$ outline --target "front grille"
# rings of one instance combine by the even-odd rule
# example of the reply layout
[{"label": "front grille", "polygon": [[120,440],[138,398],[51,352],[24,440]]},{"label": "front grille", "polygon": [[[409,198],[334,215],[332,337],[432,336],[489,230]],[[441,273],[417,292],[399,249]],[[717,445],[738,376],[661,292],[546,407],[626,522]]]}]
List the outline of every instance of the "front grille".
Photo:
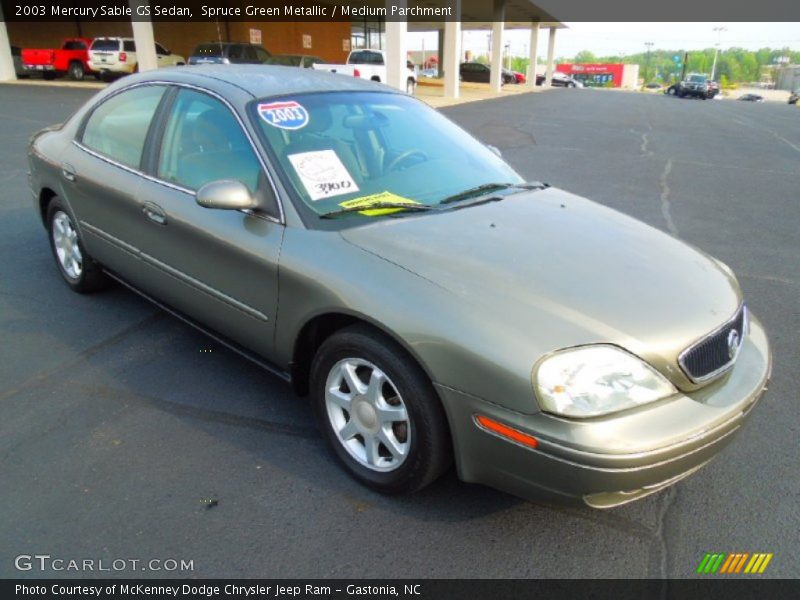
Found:
[{"label": "front grille", "polygon": [[747,309],[743,304],[732,319],[682,352],[679,358],[679,364],[688,377],[695,383],[708,380],[730,368],[735,361],[746,333],[747,321]]}]

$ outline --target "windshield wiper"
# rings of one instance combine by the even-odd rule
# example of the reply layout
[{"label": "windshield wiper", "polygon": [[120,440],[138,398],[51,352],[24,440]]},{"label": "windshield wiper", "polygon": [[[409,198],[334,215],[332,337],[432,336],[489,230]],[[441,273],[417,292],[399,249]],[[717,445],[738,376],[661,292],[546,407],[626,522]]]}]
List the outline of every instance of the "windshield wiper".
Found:
[{"label": "windshield wiper", "polygon": [[[468,189],[464,191],[445,198],[438,204],[448,204],[474,197],[488,194],[494,192],[504,190],[511,188],[515,188],[519,191],[499,196],[493,196],[485,200],[486,202],[500,200],[505,196],[526,191],[532,191],[549,188],[548,184],[536,181],[518,184],[504,183],[490,183]],[[484,200],[463,205],[465,207],[484,203]]]},{"label": "windshield wiper", "polygon": [[506,189],[511,187],[515,187],[515,184],[507,183],[487,183],[463,191],[447,197],[440,201],[439,204],[447,204],[455,202],[491,192]]},{"label": "windshield wiper", "polygon": [[413,204],[389,202],[381,202],[364,206],[352,206],[331,211],[320,215],[320,217],[325,219],[332,218],[345,214],[356,212],[360,212],[379,209],[402,209],[407,211],[418,212],[422,211],[435,210],[433,207],[423,204]]}]

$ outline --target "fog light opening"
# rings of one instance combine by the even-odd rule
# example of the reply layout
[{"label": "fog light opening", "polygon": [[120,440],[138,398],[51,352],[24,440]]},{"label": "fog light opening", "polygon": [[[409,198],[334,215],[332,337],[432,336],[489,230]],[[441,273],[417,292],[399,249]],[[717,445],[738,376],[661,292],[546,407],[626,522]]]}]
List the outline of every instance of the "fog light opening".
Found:
[{"label": "fog light opening", "polygon": [[537,448],[538,444],[538,440],[534,437],[528,434],[482,415],[476,415],[475,418],[477,424],[484,429],[503,438],[530,448]]}]

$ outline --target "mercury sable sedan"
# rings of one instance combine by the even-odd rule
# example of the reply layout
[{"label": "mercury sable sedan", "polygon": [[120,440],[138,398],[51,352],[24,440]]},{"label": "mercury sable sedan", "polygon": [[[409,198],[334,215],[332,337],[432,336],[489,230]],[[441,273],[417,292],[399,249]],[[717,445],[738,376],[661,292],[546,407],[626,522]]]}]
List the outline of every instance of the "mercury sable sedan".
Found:
[{"label": "mercury sable sedan", "polygon": [[538,182],[526,182],[492,150],[420,101],[370,81],[276,66],[208,66],[133,75],[105,89],[64,123],[35,134],[29,148],[33,198],[64,282],[77,292],[94,292],[116,279],[291,383],[299,395],[310,395],[323,434],[346,469],[360,482],[386,493],[412,492],[430,484],[454,462],[463,481],[483,483],[527,498],[583,502],[594,507],[610,507],[645,496],[695,472],[728,444],[743,424],[767,385],[771,361],[765,330],[747,308],[735,276],[726,265],[649,226],[583,198]]}]

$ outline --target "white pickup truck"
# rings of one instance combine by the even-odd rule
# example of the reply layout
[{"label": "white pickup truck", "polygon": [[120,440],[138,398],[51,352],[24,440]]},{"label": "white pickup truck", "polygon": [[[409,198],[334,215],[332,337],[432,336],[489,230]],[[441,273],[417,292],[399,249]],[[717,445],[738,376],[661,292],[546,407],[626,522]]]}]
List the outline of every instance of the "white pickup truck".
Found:
[{"label": "white pickup truck", "polygon": [[[386,70],[385,52],[381,50],[354,50],[349,53],[346,64],[314,64],[312,68],[316,70],[322,70],[371,80],[385,83],[387,79]],[[413,94],[417,81],[417,71],[411,63],[407,61],[407,73],[406,90],[408,94]]]}]

